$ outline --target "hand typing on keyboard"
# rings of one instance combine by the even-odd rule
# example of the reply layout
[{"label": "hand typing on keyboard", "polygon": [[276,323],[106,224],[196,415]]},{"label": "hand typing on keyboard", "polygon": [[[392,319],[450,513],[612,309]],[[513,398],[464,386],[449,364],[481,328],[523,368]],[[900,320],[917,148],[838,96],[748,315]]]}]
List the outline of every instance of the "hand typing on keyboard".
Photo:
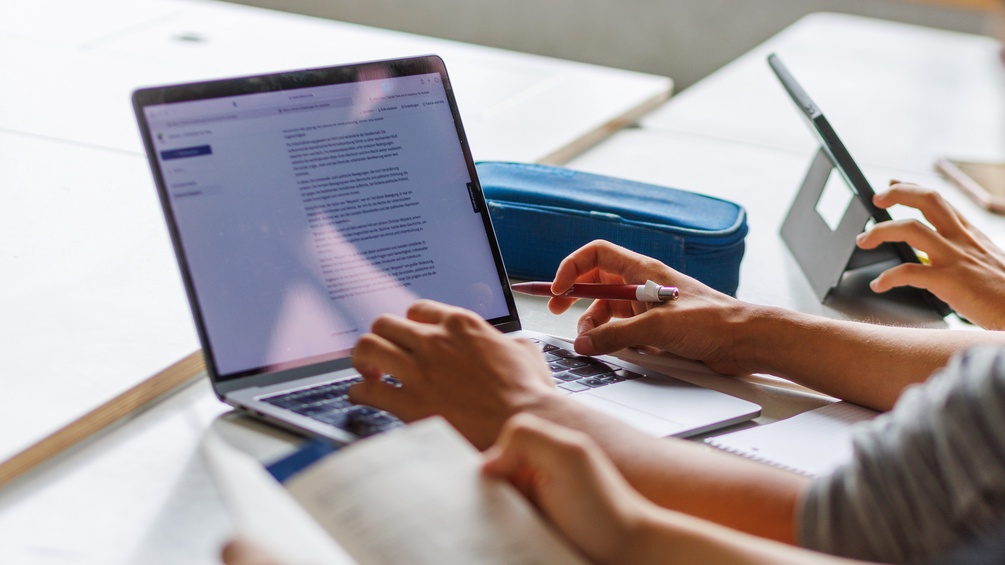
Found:
[{"label": "hand typing on keyboard", "polygon": [[[361,337],[353,352],[354,364],[364,378],[364,382],[353,386],[349,392],[350,400],[386,410],[407,422],[436,414],[442,415],[479,448],[489,447],[507,418],[546,398],[559,395],[553,383],[552,374],[538,346],[528,340],[508,338],[471,311],[428,301],[418,301],[409,310],[406,318],[382,315],[373,324],[372,332]],[[386,374],[394,374],[402,386],[392,386],[380,379]]]}]

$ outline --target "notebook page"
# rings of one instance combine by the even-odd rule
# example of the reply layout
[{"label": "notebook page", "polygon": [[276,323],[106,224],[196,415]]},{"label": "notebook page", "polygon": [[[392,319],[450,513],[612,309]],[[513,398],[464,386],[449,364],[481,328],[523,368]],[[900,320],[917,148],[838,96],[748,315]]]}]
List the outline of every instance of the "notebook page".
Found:
[{"label": "notebook page", "polygon": [[787,419],[706,439],[707,444],[726,451],[813,478],[823,475],[838,466],[850,460],[852,455],[852,431],[855,424],[871,420],[879,412],[850,403],[841,401],[794,416]]},{"label": "notebook page", "polygon": [[433,418],[359,442],[327,457],[286,481],[287,489],[352,556],[364,563],[531,565],[584,563],[510,484],[485,477],[481,472],[481,456],[443,419]]},{"label": "notebook page", "polygon": [[214,431],[208,430],[201,442],[201,451],[232,517],[239,535],[252,541],[281,563],[288,565],[356,565],[355,561],[331,538],[275,479],[269,475],[257,460],[229,444]]}]

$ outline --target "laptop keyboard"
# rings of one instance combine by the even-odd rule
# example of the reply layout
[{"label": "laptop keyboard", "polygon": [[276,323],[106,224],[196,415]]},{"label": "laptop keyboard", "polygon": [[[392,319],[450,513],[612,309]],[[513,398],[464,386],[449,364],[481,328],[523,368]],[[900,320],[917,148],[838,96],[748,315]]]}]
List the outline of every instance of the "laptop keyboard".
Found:
[{"label": "laptop keyboard", "polygon": [[574,351],[536,340],[531,339],[540,347],[551,370],[553,379],[560,391],[570,394],[642,377],[642,375],[628,370],[614,363],[576,354]]},{"label": "laptop keyboard", "polygon": [[[260,399],[265,402],[340,428],[361,437],[365,437],[404,425],[399,419],[384,411],[350,402],[347,395],[348,387],[363,380],[361,376],[319,385]],[[642,377],[614,363],[576,354],[574,351],[532,339],[540,348],[552,372],[553,379],[558,389],[567,395]],[[397,383],[393,377],[384,377],[388,382]]]},{"label": "laptop keyboard", "polygon": [[[366,437],[403,425],[401,421],[387,412],[367,406],[353,404],[348,398],[347,393],[349,387],[362,380],[362,376],[324,384],[261,399],[262,401],[340,428],[361,437]],[[392,377],[384,377],[390,382],[396,382]]]}]

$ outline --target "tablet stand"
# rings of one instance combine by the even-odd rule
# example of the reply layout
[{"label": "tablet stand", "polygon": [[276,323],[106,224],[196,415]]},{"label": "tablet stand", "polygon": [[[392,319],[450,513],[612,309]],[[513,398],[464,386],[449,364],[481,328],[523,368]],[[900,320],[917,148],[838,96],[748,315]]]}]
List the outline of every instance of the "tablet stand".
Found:
[{"label": "tablet stand", "polygon": [[873,300],[879,296],[885,301],[894,301],[942,316],[947,315],[927,301],[918,289],[902,288],[881,294],[873,293],[867,283],[884,270],[899,264],[901,260],[893,248],[885,244],[873,250],[859,249],[856,244],[856,236],[863,231],[871,217],[871,213],[859,198],[852,198],[836,229],[832,229],[817,211],[817,204],[835,167],[826,151],[821,147],[816,154],[781,228],[781,235],[807,278],[817,298],[823,303],[830,295],[839,294],[844,298],[851,296]]}]

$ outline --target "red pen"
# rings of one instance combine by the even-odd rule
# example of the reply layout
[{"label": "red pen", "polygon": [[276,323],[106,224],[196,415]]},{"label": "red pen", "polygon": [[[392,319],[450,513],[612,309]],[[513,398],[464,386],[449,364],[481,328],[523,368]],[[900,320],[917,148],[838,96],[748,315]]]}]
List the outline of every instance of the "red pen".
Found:
[{"label": "red pen", "polygon": [[[652,281],[648,281],[643,285],[603,284],[593,283],[581,283],[575,284],[567,291],[560,296],[583,298],[617,300],[631,300],[645,302],[662,302],[666,300],[676,300],[679,296],[679,291],[676,287],[668,286],[662,286]],[[527,282],[512,284],[512,290],[526,294],[551,297],[558,296],[551,292],[552,283],[546,282]]]}]

